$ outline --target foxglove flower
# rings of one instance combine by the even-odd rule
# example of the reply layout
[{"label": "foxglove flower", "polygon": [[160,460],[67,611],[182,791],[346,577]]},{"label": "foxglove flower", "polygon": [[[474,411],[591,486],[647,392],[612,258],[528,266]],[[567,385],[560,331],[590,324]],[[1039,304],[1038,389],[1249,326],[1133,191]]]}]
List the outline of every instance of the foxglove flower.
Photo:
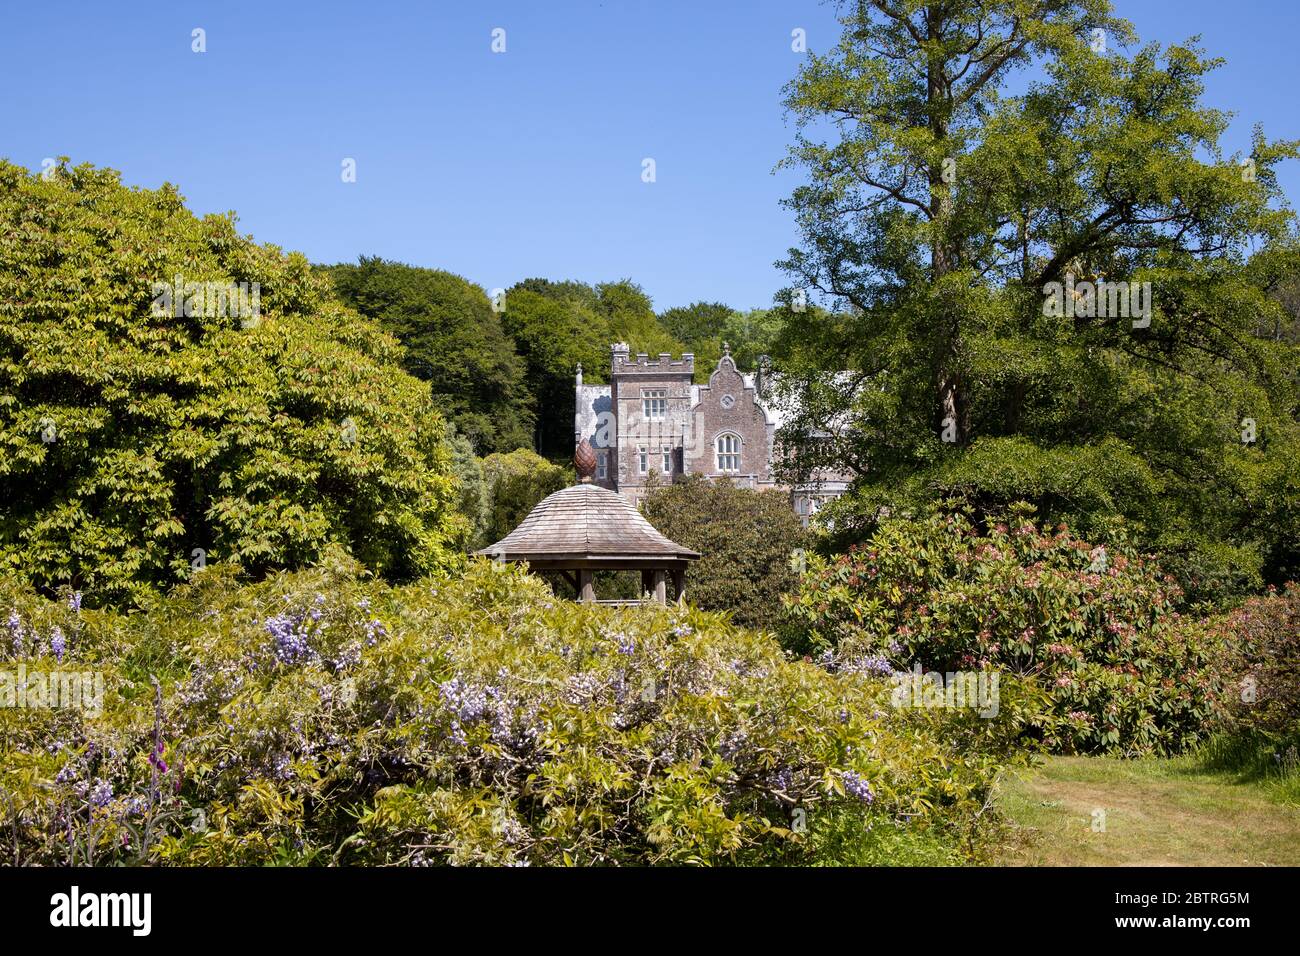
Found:
[{"label": "foxglove flower", "polygon": [[156,768],[159,772],[164,773],[168,772],[168,766],[163,758],[164,748],[164,744],[160,741],[153,752],[151,752],[148,759],[150,764]]}]

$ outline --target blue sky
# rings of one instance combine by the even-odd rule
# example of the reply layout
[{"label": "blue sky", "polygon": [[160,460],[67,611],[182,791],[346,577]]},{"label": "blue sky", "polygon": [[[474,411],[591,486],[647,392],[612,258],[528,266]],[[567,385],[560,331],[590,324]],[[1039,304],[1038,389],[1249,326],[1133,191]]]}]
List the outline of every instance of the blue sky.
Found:
[{"label": "blue sky", "polygon": [[[119,169],[133,186],[176,182],[196,213],[236,210],[242,230],[321,262],[351,261],[363,253],[452,270],[490,289],[532,276],[600,281],[631,276],[664,308],[704,298],[743,307],[765,306],[785,281],[773,264],[796,239],[792,216],[777,204],[796,183],[795,173],[772,174],[793,135],[780,110],[780,93],[801,59],[791,48],[791,30],[803,27],[812,49],[825,49],[838,37],[833,7],[810,0],[434,2],[199,2],[59,3],[7,3],[0,30],[0,155],[33,169],[57,154]],[[1142,39],[1174,42],[1200,32],[1208,51],[1229,61],[1208,83],[1207,102],[1238,114],[1226,142],[1230,151],[1248,144],[1250,127],[1260,121],[1271,138],[1300,138],[1294,41],[1300,30],[1300,4],[1293,0],[1118,0],[1117,11],[1134,22]],[[1283,185],[1293,204],[1300,195],[1300,163],[1283,169]],[[357,183],[340,181],[344,157],[357,160]],[[193,28],[206,29],[207,53],[191,52]],[[506,53],[491,53],[491,31],[506,29]],[[657,182],[642,183],[642,159],[655,159]]]}]

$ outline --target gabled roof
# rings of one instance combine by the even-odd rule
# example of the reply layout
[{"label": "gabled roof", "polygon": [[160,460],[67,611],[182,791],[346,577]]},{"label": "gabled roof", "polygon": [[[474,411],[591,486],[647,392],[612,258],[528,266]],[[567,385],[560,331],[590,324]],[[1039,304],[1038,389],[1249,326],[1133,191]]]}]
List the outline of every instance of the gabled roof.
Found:
[{"label": "gabled roof", "polygon": [[693,560],[701,555],[668,539],[659,532],[620,494],[590,483],[579,483],[551,494],[537,505],[517,528],[498,542],[479,551],[478,555],[502,557],[506,560],[578,560],[663,558],[678,560]]}]

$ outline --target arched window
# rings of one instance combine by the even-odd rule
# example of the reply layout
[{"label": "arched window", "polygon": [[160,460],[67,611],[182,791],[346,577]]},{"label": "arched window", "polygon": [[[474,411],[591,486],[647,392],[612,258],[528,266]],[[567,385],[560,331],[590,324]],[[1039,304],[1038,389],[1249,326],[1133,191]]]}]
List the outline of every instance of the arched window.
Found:
[{"label": "arched window", "polygon": [[739,436],[731,433],[724,433],[716,438],[716,463],[718,472],[739,472],[741,443]]}]

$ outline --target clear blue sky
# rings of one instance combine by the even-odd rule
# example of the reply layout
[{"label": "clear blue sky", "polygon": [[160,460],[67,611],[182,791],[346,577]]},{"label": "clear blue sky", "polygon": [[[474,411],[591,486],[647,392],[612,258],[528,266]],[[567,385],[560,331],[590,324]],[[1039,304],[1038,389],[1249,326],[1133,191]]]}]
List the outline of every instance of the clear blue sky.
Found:
[{"label": "clear blue sky", "polygon": [[[810,0],[431,2],[292,2],[228,0],[9,2],[0,21],[0,155],[35,170],[45,157],[62,155],[119,169],[129,185],[177,184],[196,213],[236,210],[243,230],[324,263],[370,254],[458,272],[489,289],[532,276],[598,281],[631,276],[664,308],[704,298],[742,307],[765,306],[784,279],[772,264],[796,238],[791,215],[777,204],[795,184],[794,173],[771,173],[792,137],[780,110],[780,92],[800,61],[790,47],[791,30],[802,26],[813,49],[827,48],[837,36],[833,7]],[[1245,145],[1255,121],[1272,137],[1300,138],[1295,42],[1300,29],[1298,0],[1118,0],[1117,11],[1134,22],[1143,40],[1180,41],[1199,32],[1208,50],[1229,60],[1208,87],[1208,102],[1238,114],[1227,142],[1230,151]],[[1300,169],[1293,162],[1282,173],[1292,203],[1300,196]],[[357,159],[357,183],[340,182],[342,158]],[[207,53],[191,53],[191,29],[206,29]],[[491,30],[506,29],[507,53],[491,53]],[[657,161],[657,183],[640,181],[644,157]]]}]

